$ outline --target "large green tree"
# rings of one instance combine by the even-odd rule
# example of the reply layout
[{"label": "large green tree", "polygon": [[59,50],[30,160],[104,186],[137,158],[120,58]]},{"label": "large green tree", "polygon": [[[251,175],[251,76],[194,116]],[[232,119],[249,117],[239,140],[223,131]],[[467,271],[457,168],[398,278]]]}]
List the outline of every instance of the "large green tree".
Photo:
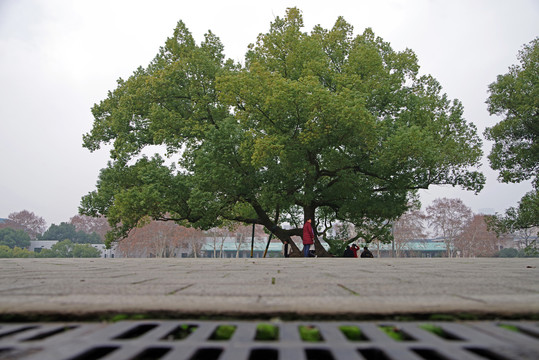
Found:
[{"label": "large green tree", "polygon": [[4,228],[0,230],[0,245],[4,245],[9,247],[13,249],[15,247],[25,248],[30,245],[31,239],[29,235],[25,231],[21,230],[17,230],[10,228]]},{"label": "large green tree", "polygon": [[[481,141],[474,126],[463,119],[463,106],[458,100],[449,100],[434,77],[418,75],[419,66],[415,54],[409,49],[398,52],[367,28],[362,35],[354,36],[352,26],[340,17],[331,30],[316,26],[310,33],[304,32],[301,11],[291,7],[283,18],[277,17],[267,33],[260,34],[248,50],[243,66],[224,59],[222,42],[210,31],[199,46],[181,21],[149,66],[137,69],[128,80],[119,79],[117,88],[92,109],[95,120],[92,130],[84,136],[84,146],[93,152],[105,144],[112,144],[111,161],[100,174],[96,190],[82,199],[80,212],[92,216],[105,215],[114,227],[108,241],[122,236],[145,219],[171,220],[201,228],[217,227],[225,221],[261,224],[283,241],[290,240],[293,253],[299,253],[290,236],[299,236],[304,219],[314,217],[318,229],[323,230],[335,220],[351,222],[359,229],[396,218],[406,211],[417,191],[435,184],[448,184],[479,192],[484,183],[484,175],[474,170],[481,157]],[[144,157],[140,152],[153,145],[164,145],[168,156],[179,156],[178,163],[168,166],[162,156]]]},{"label": "large green tree", "polygon": [[531,179],[533,186],[533,190],[527,193],[521,200],[518,206],[508,209],[505,215],[490,220],[492,225],[496,225],[498,232],[520,229],[528,229],[539,225],[539,149],[539,37],[519,50],[518,57],[520,64],[511,66],[507,74],[499,75],[496,81],[489,86],[488,109],[491,115],[500,115],[504,118],[494,126],[486,129],[485,134],[486,138],[494,142],[489,158],[492,168],[499,171],[499,180],[506,183],[516,183]]},{"label": "large green tree", "polygon": [[52,224],[47,231],[44,232],[43,235],[37,237],[40,240],[57,240],[61,241],[66,240],[70,240],[74,243],[83,244],[95,244],[102,243],[100,236],[96,233],[89,234],[82,231],[77,231],[74,225],[66,222],[63,222],[58,225]]}]

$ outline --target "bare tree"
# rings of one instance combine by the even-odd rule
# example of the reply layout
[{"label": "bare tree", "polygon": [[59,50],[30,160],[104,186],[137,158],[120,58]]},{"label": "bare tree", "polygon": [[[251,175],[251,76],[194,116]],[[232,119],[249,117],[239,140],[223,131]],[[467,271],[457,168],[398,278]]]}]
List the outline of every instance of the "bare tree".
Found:
[{"label": "bare tree", "polygon": [[437,236],[443,237],[447,250],[447,257],[454,257],[454,242],[462,233],[472,219],[473,215],[471,209],[464,204],[460,199],[439,198],[434,200],[432,204],[426,208],[426,212],[430,226],[431,225]]},{"label": "bare tree", "polygon": [[460,235],[455,240],[454,244],[457,251],[460,251],[463,257],[490,256],[494,256],[499,251],[503,241],[502,239],[498,238],[494,232],[488,231],[484,215],[475,215],[472,220]]},{"label": "bare tree", "polygon": [[426,218],[425,214],[419,210],[412,210],[402,215],[394,224],[393,233],[396,253],[396,257],[401,257],[404,250],[408,249],[408,244],[412,241],[426,238],[424,222]]},{"label": "bare tree", "polygon": [[217,256],[217,251],[219,251],[219,257],[224,258],[224,252],[223,250],[224,244],[227,238],[231,237],[231,232],[226,228],[213,228],[206,232],[210,239],[210,243],[213,247],[213,257],[216,258]]},{"label": "bare tree", "polygon": [[32,212],[26,211],[28,210],[24,210],[19,212],[15,212],[8,215],[9,219],[25,228],[31,239],[35,239],[39,235],[43,234],[46,229],[46,222],[43,218],[36,215]]},{"label": "bare tree", "polygon": [[126,256],[141,257],[172,257],[176,256],[176,251],[183,246],[187,246],[189,240],[188,238],[192,229],[188,229],[171,222],[152,221],[141,227],[134,229],[127,238],[120,241],[118,245],[118,250]]},{"label": "bare tree", "polygon": [[[250,239],[252,239],[253,233],[253,229],[252,225],[245,226],[247,225],[238,224],[231,229],[231,231],[234,235],[236,247],[236,257],[238,259],[241,246]],[[261,225],[257,225],[254,230],[255,241],[259,242],[260,240],[265,234]]]},{"label": "bare tree", "polygon": [[111,230],[110,225],[105,217],[94,217],[83,215],[75,215],[70,219],[70,223],[75,226],[75,230],[84,232],[88,234],[97,233],[104,243],[106,233]]},{"label": "bare tree", "polygon": [[188,247],[190,251],[189,255],[195,257],[193,258],[198,258],[201,254],[202,249],[206,242],[206,234],[202,231],[194,228],[188,227],[181,227],[182,231],[181,235],[183,243]]}]

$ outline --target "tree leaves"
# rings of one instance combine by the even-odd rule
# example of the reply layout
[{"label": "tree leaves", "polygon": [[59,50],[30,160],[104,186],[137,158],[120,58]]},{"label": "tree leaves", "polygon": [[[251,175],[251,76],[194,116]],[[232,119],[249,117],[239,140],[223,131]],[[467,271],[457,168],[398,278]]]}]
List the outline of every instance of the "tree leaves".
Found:
[{"label": "tree leaves", "polygon": [[[317,213],[330,223],[336,220],[350,221],[358,225],[383,222],[402,215],[417,190],[435,184],[452,184],[479,191],[484,181],[482,174],[469,169],[480,163],[481,142],[473,125],[463,120],[461,102],[450,102],[435,79],[429,76],[418,77],[418,59],[410,49],[398,53],[369,29],[354,38],[352,26],[340,17],[329,31],[317,25],[311,33],[304,32],[301,10],[292,7],[283,18],[277,17],[267,33],[261,34],[247,52],[245,66],[225,61],[221,42],[211,31],[198,46],[182,21],[147,69],[138,69],[128,80],[119,80],[117,89],[93,109],[95,120],[93,130],[84,136],[84,146],[93,151],[103,143],[113,143],[111,157],[114,161],[101,174],[96,191],[83,198],[80,211],[93,215],[106,214],[113,224],[120,224],[116,236],[124,234],[146,216],[156,219],[172,219],[207,228],[228,220],[261,224],[280,233],[281,241],[302,233],[300,228],[284,230],[284,221],[298,221],[298,215],[311,216]],[[160,158],[140,158],[141,150],[154,145],[165,146],[169,155],[178,155],[180,168],[166,167]]]}]

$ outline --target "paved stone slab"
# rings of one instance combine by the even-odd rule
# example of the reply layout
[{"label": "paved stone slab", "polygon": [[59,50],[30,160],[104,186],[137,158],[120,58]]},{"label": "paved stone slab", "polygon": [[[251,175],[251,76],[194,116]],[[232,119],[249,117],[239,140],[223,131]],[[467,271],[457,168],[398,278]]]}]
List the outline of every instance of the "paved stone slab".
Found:
[{"label": "paved stone slab", "polygon": [[369,317],[367,316],[469,313],[506,316],[539,315],[539,259],[499,259],[495,258],[467,259],[347,259],[343,258],[233,259],[4,259],[0,260],[0,315],[25,317],[44,315],[86,317],[119,313],[160,313],[172,316],[236,316],[241,317],[270,316]]}]

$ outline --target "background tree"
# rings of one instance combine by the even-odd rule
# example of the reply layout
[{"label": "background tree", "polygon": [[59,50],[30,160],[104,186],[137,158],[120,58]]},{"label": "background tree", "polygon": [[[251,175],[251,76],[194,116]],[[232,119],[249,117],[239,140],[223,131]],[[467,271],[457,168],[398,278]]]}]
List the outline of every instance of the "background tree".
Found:
[{"label": "background tree", "polygon": [[135,229],[124,239],[119,243],[118,250],[126,256],[141,257],[175,257],[177,249],[187,246],[187,242],[184,229],[178,225],[172,222],[165,222],[151,221],[148,218],[146,224]]},{"label": "background tree", "polygon": [[401,216],[393,225],[393,233],[396,255],[396,257],[400,257],[403,250],[408,249],[408,245],[411,241],[415,241],[427,238],[424,222],[426,218],[425,214],[419,210],[415,209],[412,209]]},{"label": "background tree", "polygon": [[104,242],[106,234],[111,230],[111,228],[106,218],[102,217],[97,217],[97,218],[84,215],[75,215],[70,219],[70,223],[74,226],[76,231],[81,231],[87,234],[91,234],[95,233],[99,235],[101,242]]},{"label": "background tree", "polygon": [[25,248],[21,248],[17,246],[16,245],[13,249],[5,245],[0,245],[0,258],[24,258],[35,257],[35,253],[30,251]]},{"label": "background tree", "polygon": [[13,257],[12,253],[12,249],[9,246],[5,245],[0,245],[0,258],[11,258]]},{"label": "background tree", "polygon": [[30,244],[31,239],[29,235],[23,230],[16,230],[9,228],[0,229],[0,245],[5,245],[12,249],[15,247],[23,248],[27,248]]},{"label": "background tree", "polygon": [[[240,251],[242,247],[245,248],[244,244],[248,244],[249,250],[251,247],[250,245],[252,240],[253,234],[253,230],[252,226],[245,226],[237,223],[230,227],[229,228],[232,235],[235,240],[236,252],[236,258],[239,258]],[[256,243],[265,245],[267,240],[265,242],[263,239],[266,235],[263,230],[263,227],[259,226],[255,226],[254,237],[255,235],[254,242]]]},{"label": "background tree", "polygon": [[97,249],[93,247],[89,244],[74,244],[74,246],[72,252],[72,256],[75,258],[97,258],[101,257],[101,252]]},{"label": "background tree", "polygon": [[22,248],[15,246],[12,250],[12,257],[15,258],[31,258],[35,257],[35,253],[30,251],[26,248]]},{"label": "background tree", "polygon": [[227,228],[220,228],[216,227],[206,231],[206,235],[209,237],[206,243],[213,247],[213,257],[217,259],[217,252],[219,252],[219,257],[223,258],[224,254],[223,250],[225,241],[232,236],[231,231]]},{"label": "background tree", "polygon": [[76,231],[75,226],[65,222],[63,222],[58,225],[53,224],[38,238],[41,240],[57,240],[61,241],[66,240],[70,240],[74,243],[85,244],[95,244],[102,243],[101,238],[96,233],[88,234],[82,231]]},{"label": "background tree", "polygon": [[55,244],[49,249],[44,249],[40,252],[35,254],[36,257],[43,258],[96,258],[101,257],[101,252],[93,247],[89,244],[81,244],[73,243],[71,240],[67,239],[66,240],[60,241]]},{"label": "background tree", "polygon": [[492,127],[485,130],[485,137],[494,142],[489,158],[492,169],[499,170],[499,180],[506,183],[518,183],[525,180],[532,180],[533,190],[525,195],[520,202],[518,208],[512,208],[507,211],[505,216],[498,216],[491,221],[491,226],[497,227],[497,232],[505,232],[509,230],[526,229],[539,226],[539,180],[537,176],[539,172],[539,37],[523,47],[518,54],[520,65],[510,66],[508,74],[498,75],[496,82],[489,85],[488,109],[491,115],[501,115],[504,119]]},{"label": "background tree", "polygon": [[458,237],[454,241],[455,249],[460,252],[461,256],[466,257],[491,257],[498,253],[504,244],[502,239],[498,238],[495,232],[488,230],[484,215],[474,215],[473,218]]},{"label": "background tree", "polygon": [[[299,10],[292,7],[283,18],[277,17],[267,33],[261,34],[249,48],[244,66],[225,61],[221,41],[210,31],[199,46],[181,21],[147,69],[140,68],[127,80],[119,79],[117,88],[91,110],[95,119],[92,131],[84,136],[84,146],[93,152],[103,144],[112,144],[111,163],[100,173],[97,190],[82,198],[80,212],[92,216],[106,216],[114,228],[108,240],[123,237],[147,215],[156,220],[173,220],[181,224],[187,221],[194,227],[208,229],[230,221],[262,225],[279,239],[290,243],[293,256],[301,253],[290,237],[301,236],[301,227],[307,218],[315,218],[315,228],[323,222],[347,221],[360,228],[365,224],[394,220],[404,213],[418,189],[425,189],[434,184],[450,184],[479,192],[484,183],[484,176],[474,170],[481,158],[481,141],[474,126],[462,118],[463,106],[458,100],[451,101],[442,93],[440,84],[431,76],[418,76],[419,64],[412,50],[397,52],[368,28],[362,35],[353,36],[353,27],[340,17],[331,30],[316,26],[311,33],[302,32],[303,19]],[[164,145],[168,155],[179,155],[179,167],[168,165],[157,155],[150,159],[140,156],[143,149],[154,145]],[[315,242],[318,255],[326,253],[316,238]],[[283,224],[299,223],[297,227],[287,228]]]},{"label": "background tree", "polygon": [[473,216],[471,209],[464,204],[460,199],[439,198],[434,200],[432,204],[426,208],[426,214],[428,218],[429,225],[433,228],[436,236],[440,236],[443,238],[447,248],[447,257],[454,257],[455,246],[454,242],[462,233],[471,221]]},{"label": "background tree", "polygon": [[139,243],[144,243],[148,249],[151,257],[160,257],[167,258],[176,256],[176,250],[186,243],[184,231],[180,226],[172,222],[165,222],[151,221],[143,227],[135,229],[130,236],[132,238]]},{"label": "background tree", "polygon": [[358,240],[357,234],[353,225],[353,224],[341,222],[338,222],[333,225],[333,232],[324,234],[323,239],[330,246],[328,251],[331,255],[338,256],[342,256],[347,246],[354,241]]},{"label": "background tree", "polygon": [[44,253],[43,255],[48,254],[46,255],[50,255],[50,257],[69,258],[73,257],[73,251],[74,245],[72,241],[68,239],[66,239],[58,242],[52,246],[50,250],[50,254]]},{"label": "background tree", "polygon": [[181,250],[189,251],[191,256],[197,257],[205,242],[205,235],[202,231],[192,228],[181,226],[173,222],[150,221],[145,224],[132,230],[127,237],[118,242],[117,250],[125,257],[173,257],[178,256]]},{"label": "background tree", "polygon": [[8,217],[9,219],[22,226],[26,229],[31,239],[36,239],[36,237],[44,232],[46,228],[46,222],[43,218],[36,215],[32,212],[26,210],[22,210],[22,211],[9,214]]}]

